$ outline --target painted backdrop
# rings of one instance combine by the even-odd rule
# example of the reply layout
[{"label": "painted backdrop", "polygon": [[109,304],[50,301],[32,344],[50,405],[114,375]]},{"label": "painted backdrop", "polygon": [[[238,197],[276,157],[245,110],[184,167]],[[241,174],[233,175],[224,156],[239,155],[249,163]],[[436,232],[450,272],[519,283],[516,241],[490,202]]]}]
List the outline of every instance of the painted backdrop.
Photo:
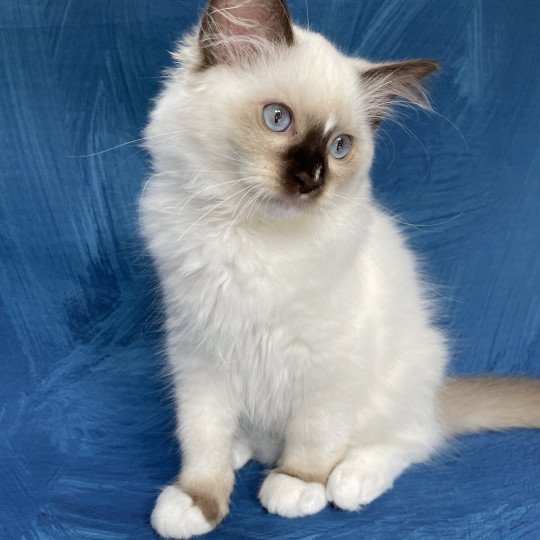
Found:
[{"label": "painted backdrop", "polygon": [[[148,171],[148,159],[133,140],[138,138],[176,37],[197,20],[203,1],[173,0],[2,0],[0,14],[0,537],[8,539],[150,539],[148,516],[159,488],[176,474],[178,454],[172,437],[173,417],[162,370],[159,302],[155,277],[137,236],[136,200]],[[445,321],[455,341],[454,373],[540,374],[540,37],[540,4],[535,0],[293,0],[291,8],[298,21],[326,34],[345,50],[375,59],[431,57],[441,60],[443,71],[433,82],[434,115],[410,114],[402,119],[404,127],[385,123],[374,171],[376,190],[381,202],[402,216],[414,246],[424,255],[444,306]],[[239,474],[230,515],[212,538],[253,538],[538,538],[540,534],[540,433],[517,431],[464,438],[431,464],[413,468],[398,481],[394,489],[361,513],[350,515],[328,509],[317,516],[294,521],[266,515],[255,500],[262,469],[251,464]]]}]

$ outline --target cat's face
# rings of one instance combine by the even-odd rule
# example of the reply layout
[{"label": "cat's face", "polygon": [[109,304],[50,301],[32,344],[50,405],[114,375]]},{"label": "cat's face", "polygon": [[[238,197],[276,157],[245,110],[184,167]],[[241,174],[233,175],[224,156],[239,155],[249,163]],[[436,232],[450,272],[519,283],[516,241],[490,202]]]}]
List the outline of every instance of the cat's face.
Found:
[{"label": "cat's face", "polygon": [[[305,34],[297,31],[295,45],[282,48],[269,55],[261,62],[255,62],[246,69],[233,70],[226,64],[211,67],[197,75],[206,87],[204,94],[208,115],[202,123],[207,143],[216,151],[205,156],[246,179],[244,183],[256,186],[251,191],[253,196],[260,191],[260,195],[271,202],[266,208],[280,206],[291,208],[315,204],[335,190],[342,188],[361,171],[368,171],[372,158],[372,130],[360,106],[357,77],[353,64],[321,36]],[[219,153],[229,157],[220,160]]]},{"label": "cat's face", "polygon": [[[183,66],[176,79],[172,79],[164,95],[166,106],[157,112],[161,132],[178,130],[179,146],[149,144],[155,154],[167,149],[185,156],[194,167],[207,170],[193,187],[235,203],[240,198],[260,202],[259,210],[282,211],[283,215],[329,201],[334,197],[353,193],[361,182],[367,182],[367,173],[372,162],[374,130],[394,96],[419,97],[417,81],[435,68],[433,63],[396,64],[378,66],[344,56],[321,35],[291,27],[285,5],[279,0],[213,0],[207,9],[197,35],[188,39],[179,53]],[[173,89],[179,80],[182,85],[176,96]]]}]

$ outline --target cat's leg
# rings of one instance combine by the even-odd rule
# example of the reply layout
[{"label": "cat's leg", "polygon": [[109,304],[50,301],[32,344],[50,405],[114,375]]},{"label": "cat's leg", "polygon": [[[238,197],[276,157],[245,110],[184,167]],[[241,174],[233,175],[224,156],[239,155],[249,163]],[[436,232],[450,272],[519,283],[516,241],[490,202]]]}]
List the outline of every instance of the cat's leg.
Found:
[{"label": "cat's leg", "polygon": [[[348,431],[334,410],[321,407],[309,407],[307,402],[296,409],[288,426],[284,450],[276,468],[268,474],[261,487],[259,497],[262,505],[271,513],[292,518],[314,514],[322,510],[327,504],[325,485],[329,475],[336,464],[345,453]],[[335,429],[339,425],[343,429]]]},{"label": "cat's leg", "polygon": [[159,496],[151,517],[152,526],[160,535],[168,538],[183,539],[209,532],[228,514],[229,499],[234,480],[234,474],[232,460],[232,440],[235,427],[232,409],[226,401],[226,393],[218,376],[211,373],[198,374],[191,371],[188,379],[182,383],[178,383],[176,391],[180,414],[178,432],[182,450],[182,467],[178,480],[164,489]]},{"label": "cat's leg", "polygon": [[327,500],[343,510],[355,511],[370,503],[387,491],[393,486],[394,482],[411,464],[420,462],[428,458],[430,452],[425,448],[413,448],[403,445],[379,444],[381,445],[368,445],[355,448],[348,451],[346,456],[334,469],[330,475],[326,487]]},{"label": "cat's leg", "polygon": [[232,454],[231,456],[233,469],[238,470],[242,468],[253,456],[252,452],[246,440],[240,437],[236,437],[233,443],[232,448]]}]

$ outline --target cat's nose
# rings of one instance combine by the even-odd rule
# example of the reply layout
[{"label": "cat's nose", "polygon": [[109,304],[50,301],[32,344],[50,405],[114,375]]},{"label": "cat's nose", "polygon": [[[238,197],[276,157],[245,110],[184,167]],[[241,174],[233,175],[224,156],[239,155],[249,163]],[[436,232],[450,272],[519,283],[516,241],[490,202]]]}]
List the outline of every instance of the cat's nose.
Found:
[{"label": "cat's nose", "polygon": [[293,179],[295,183],[300,194],[307,194],[312,192],[320,188],[322,184],[322,177],[319,170],[312,173],[305,171],[301,171],[293,174]]}]

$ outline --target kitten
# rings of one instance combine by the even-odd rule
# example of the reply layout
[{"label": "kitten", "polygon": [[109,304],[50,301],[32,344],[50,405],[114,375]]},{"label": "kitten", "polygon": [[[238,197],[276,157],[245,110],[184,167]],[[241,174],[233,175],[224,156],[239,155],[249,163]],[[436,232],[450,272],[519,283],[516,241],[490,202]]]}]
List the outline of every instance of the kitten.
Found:
[{"label": "kitten", "polygon": [[373,201],[369,177],[376,129],[396,99],[405,99],[421,107],[429,107],[421,82],[438,68],[434,61],[422,60],[377,64],[344,56],[320,35],[291,25],[285,0],[211,0],[197,29],[185,38],[174,55],[179,64],[170,74],[153,110],[145,136],[155,170],[141,198],[142,228],[159,272],[165,300],[168,360],[178,412],[178,436],[183,454],[180,478],[161,492],[150,520],[156,531],[164,537],[185,538],[211,531],[227,513],[235,471],[253,457],[271,468],[259,491],[260,502],[269,512],[288,517],[306,516],[322,510],[328,503],[353,512],[379,497],[409,465],[428,459],[449,435],[470,431],[516,427],[540,427],[540,384],[534,381],[488,378],[443,381],[448,352],[446,337],[433,323],[432,303],[422,285],[416,260],[395,223]]}]

